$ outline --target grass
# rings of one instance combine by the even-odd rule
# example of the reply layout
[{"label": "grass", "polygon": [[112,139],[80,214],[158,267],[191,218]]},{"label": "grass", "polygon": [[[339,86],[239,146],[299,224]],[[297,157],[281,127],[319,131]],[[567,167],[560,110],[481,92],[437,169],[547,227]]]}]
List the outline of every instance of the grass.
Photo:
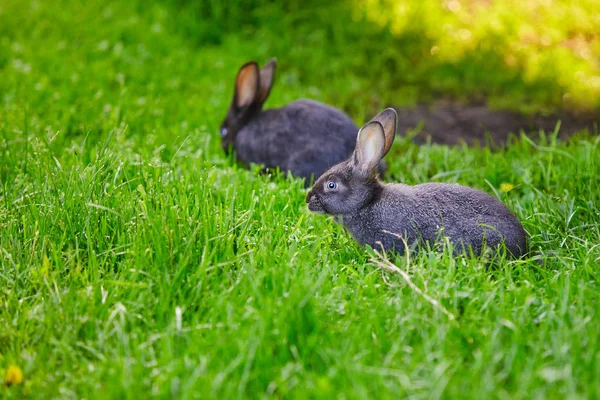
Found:
[{"label": "grass", "polygon": [[[567,89],[583,94],[574,78],[578,71],[593,71],[593,64],[567,63],[566,83],[556,84],[554,75],[529,79],[525,69],[494,64],[499,59],[467,51],[451,62],[405,57],[430,52],[431,38],[373,17],[361,2],[330,5],[308,13],[302,2],[276,3],[255,1],[251,12],[227,3],[62,1],[42,2],[7,0],[0,7],[0,377],[14,364],[23,371],[23,383],[0,387],[2,398],[399,398],[596,398],[600,397],[600,313],[599,296],[600,235],[599,138],[582,133],[566,145],[548,131],[537,144],[522,136],[501,153],[482,148],[417,146],[400,136],[387,158],[392,180],[413,184],[429,181],[457,182],[494,193],[519,216],[530,235],[533,253],[545,255],[545,267],[532,258],[508,262],[492,270],[476,259],[450,257],[450,252],[425,252],[410,260],[392,259],[419,288],[455,316],[454,321],[407,285],[401,276],[379,270],[372,250],[361,248],[332,220],[307,212],[302,182],[282,175],[267,176],[240,167],[222,154],[216,130],[229,103],[236,69],[250,57],[263,61],[275,54],[280,60],[276,86],[267,105],[274,107],[305,95],[343,107],[359,124],[385,104],[408,104],[442,94],[468,99],[483,95],[528,110],[555,108]],[[462,74],[469,65],[479,65],[489,59],[494,68]],[[524,26],[528,17],[513,14],[510,26]],[[424,25],[453,16],[431,12]],[[590,11],[579,19],[596,23]],[[507,27],[504,41],[516,41]],[[457,80],[439,83],[457,71]],[[538,48],[543,57],[556,57]],[[592,98],[584,106],[595,108]]]}]

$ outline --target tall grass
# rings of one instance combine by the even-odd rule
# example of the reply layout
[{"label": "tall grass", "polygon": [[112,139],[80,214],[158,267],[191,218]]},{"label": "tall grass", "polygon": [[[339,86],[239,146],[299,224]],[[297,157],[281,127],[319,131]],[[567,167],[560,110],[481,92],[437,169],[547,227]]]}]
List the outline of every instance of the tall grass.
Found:
[{"label": "tall grass", "polygon": [[[333,220],[307,212],[302,181],[279,174],[266,175],[241,168],[221,152],[216,130],[229,103],[236,69],[250,57],[263,61],[276,54],[280,60],[276,84],[267,106],[274,107],[303,96],[324,100],[347,110],[359,124],[384,104],[404,104],[435,96],[436,72],[447,67],[425,58],[432,42],[418,33],[379,24],[359,3],[333,3],[314,9],[299,3],[249,3],[249,10],[229,3],[58,1],[8,1],[0,3],[0,356],[0,378],[12,364],[24,372],[24,382],[8,386],[0,383],[0,398],[401,398],[597,398],[600,393],[598,274],[600,246],[599,138],[582,133],[567,145],[548,132],[536,144],[524,136],[501,153],[484,148],[417,146],[401,136],[388,156],[391,180],[413,184],[428,181],[456,182],[491,192],[514,210],[531,236],[532,256],[491,269],[478,259],[454,258],[449,252],[424,252],[414,259],[392,258],[421,291],[437,301],[456,318],[451,319],[395,275],[379,271],[371,250],[359,247]],[[496,67],[480,75],[481,93],[490,95],[519,69]],[[530,104],[540,109],[552,104],[558,86],[540,84]],[[472,81],[468,73],[446,89],[466,98],[478,95],[461,82]],[[518,88],[495,93],[522,106]],[[514,13],[514,24],[524,24],[518,13]]]}]

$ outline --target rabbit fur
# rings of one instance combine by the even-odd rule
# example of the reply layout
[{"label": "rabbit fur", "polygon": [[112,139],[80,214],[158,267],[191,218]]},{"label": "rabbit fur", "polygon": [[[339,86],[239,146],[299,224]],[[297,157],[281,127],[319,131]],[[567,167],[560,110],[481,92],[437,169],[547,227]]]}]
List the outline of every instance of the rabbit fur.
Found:
[{"label": "rabbit fur", "polygon": [[306,198],[310,211],[334,215],[359,243],[367,244],[376,249],[393,250],[403,255],[407,243],[410,248],[417,248],[425,243],[433,245],[446,236],[453,245],[454,253],[470,252],[475,255],[481,255],[486,247],[498,249],[503,243],[510,256],[517,257],[524,255],[527,245],[526,233],[516,216],[502,203],[487,193],[455,184],[428,183],[411,186],[403,184],[384,184],[377,177],[375,171],[380,160],[390,149],[395,136],[397,115],[392,108],[383,111],[359,131],[355,151],[349,159],[332,167],[316,181]]},{"label": "rabbit fur", "polygon": [[[290,171],[295,177],[305,178],[305,185],[309,185],[312,178],[316,179],[330,167],[348,158],[355,147],[357,127],[351,119],[341,111],[333,107],[316,101],[304,99],[295,101],[281,108],[263,111],[262,107],[270,92],[274,79],[276,60],[272,59],[260,71],[256,62],[248,62],[241,67],[237,75],[233,99],[227,114],[220,128],[223,149],[227,154],[233,146],[237,159],[246,165],[255,164],[263,165],[266,169],[277,168],[285,172]],[[386,169],[382,163],[381,170]]]}]

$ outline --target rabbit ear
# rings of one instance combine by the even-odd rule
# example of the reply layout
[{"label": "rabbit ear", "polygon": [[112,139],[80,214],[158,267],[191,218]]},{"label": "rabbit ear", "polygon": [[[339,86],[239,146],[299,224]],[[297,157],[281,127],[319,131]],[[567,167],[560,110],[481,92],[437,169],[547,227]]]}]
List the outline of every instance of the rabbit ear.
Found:
[{"label": "rabbit ear", "polygon": [[236,78],[235,99],[235,105],[239,108],[243,108],[249,106],[255,101],[258,92],[259,76],[258,66],[256,62],[248,62],[241,67]]},{"label": "rabbit ear", "polygon": [[354,153],[354,161],[355,165],[363,174],[368,175],[379,162],[385,153],[386,140],[383,126],[378,121],[371,121],[359,130],[356,146]]},{"label": "rabbit ear", "polygon": [[259,87],[258,92],[258,102],[261,106],[266,101],[269,95],[274,80],[274,76],[276,65],[276,58],[272,58],[260,71]]},{"label": "rabbit ear", "polygon": [[374,117],[372,120],[378,122],[382,125],[385,136],[385,146],[384,155],[389,151],[395,138],[397,122],[397,112],[392,108],[387,108]]}]

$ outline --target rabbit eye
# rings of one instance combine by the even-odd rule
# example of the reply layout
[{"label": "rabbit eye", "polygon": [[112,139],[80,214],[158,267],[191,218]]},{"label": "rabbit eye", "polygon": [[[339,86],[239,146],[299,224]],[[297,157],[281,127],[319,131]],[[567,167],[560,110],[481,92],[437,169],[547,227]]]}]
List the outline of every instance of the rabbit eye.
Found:
[{"label": "rabbit eye", "polygon": [[327,183],[327,187],[329,190],[333,190],[337,189],[338,186],[336,182],[331,181]]},{"label": "rabbit eye", "polygon": [[228,132],[228,129],[224,127],[222,129],[221,127],[220,133],[222,137],[226,136]]}]

